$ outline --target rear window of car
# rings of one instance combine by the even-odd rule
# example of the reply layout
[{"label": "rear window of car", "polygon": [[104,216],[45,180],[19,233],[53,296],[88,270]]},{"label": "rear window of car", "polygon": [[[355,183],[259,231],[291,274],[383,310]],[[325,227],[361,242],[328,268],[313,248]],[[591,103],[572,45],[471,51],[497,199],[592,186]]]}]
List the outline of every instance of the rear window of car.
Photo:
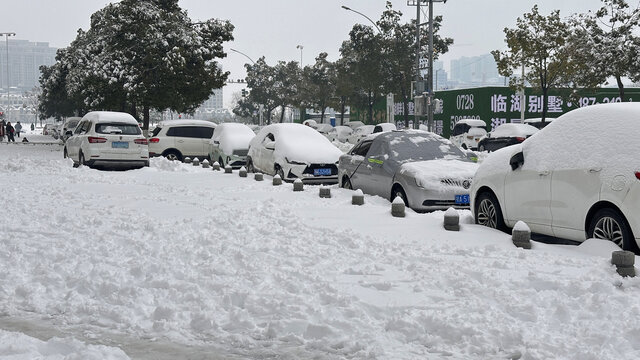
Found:
[{"label": "rear window of car", "polygon": [[158,135],[162,129],[161,127],[156,127],[153,131],[151,136],[154,137]]},{"label": "rear window of car", "polygon": [[171,128],[167,130],[166,136],[196,138],[210,139],[213,134],[214,128],[210,127],[192,126],[176,126]]},{"label": "rear window of car", "polygon": [[134,135],[138,135],[142,133],[138,125],[118,123],[97,123],[95,129],[95,133],[106,134],[111,134]]}]

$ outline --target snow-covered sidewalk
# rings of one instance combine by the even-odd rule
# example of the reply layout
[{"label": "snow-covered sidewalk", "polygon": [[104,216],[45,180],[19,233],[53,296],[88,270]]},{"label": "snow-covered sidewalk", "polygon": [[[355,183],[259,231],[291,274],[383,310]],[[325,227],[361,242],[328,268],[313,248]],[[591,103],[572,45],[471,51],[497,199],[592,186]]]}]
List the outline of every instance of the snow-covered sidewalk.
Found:
[{"label": "snow-covered sidewalk", "polygon": [[[351,206],[351,191],[332,188],[332,199],[319,199],[317,187],[306,187],[303,193],[293,193],[291,184],[273,187],[268,176],[261,182],[183,164],[153,158],[150,168],[124,172],[111,172],[72,167],[70,160],[63,160],[60,146],[39,145],[26,147],[0,144],[0,177],[4,194],[0,201],[4,211],[0,227],[0,313],[11,318],[31,318],[79,338],[66,340],[80,354],[106,350],[114,360],[122,358],[118,343],[109,342],[108,334],[143,340],[212,349],[212,353],[230,357],[430,359],[547,358],[600,359],[640,359],[640,279],[620,278],[608,261],[614,245],[591,240],[578,247],[534,243],[531,251],[514,248],[508,235],[472,224],[470,212],[461,211],[462,231],[449,233],[442,228],[443,212],[418,214],[408,211],[406,218],[392,218],[388,200],[366,196],[365,206]],[[21,334],[0,333],[0,359],[11,354],[5,344]],[[107,344],[110,350],[87,344]]]}]

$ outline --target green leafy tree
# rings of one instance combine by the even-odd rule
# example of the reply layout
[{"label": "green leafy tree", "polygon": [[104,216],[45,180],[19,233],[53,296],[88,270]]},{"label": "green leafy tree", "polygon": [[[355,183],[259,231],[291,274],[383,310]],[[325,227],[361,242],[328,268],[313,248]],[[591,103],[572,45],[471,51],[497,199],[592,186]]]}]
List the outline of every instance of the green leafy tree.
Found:
[{"label": "green leafy tree", "polygon": [[635,81],[640,80],[640,73],[637,60],[640,53],[640,39],[634,33],[640,20],[640,7],[631,8],[626,0],[602,0],[603,6],[597,11],[575,16],[571,22],[572,28],[570,40],[573,62],[580,70],[575,73],[574,81],[576,85],[591,88],[606,84],[608,78],[615,78],[621,100],[625,100],[623,77],[628,77]]},{"label": "green leafy tree", "polygon": [[328,54],[324,52],[317,55],[315,63],[311,66],[305,66],[301,75],[301,84],[299,95],[299,101],[301,106],[311,108],[321,112],[321,120],[324,120],[325,111],[331,101],[335,96],[336,87],[335,80],[335,64],[327,60]]},{"label": "green leafy tree", "polygon": [[260,57],[255,64],[245,64],[247,74],[246,79],[247,86],[251,89],[250,96],[255,103],[263,105],[264,110],[266,113],[266,120],[267,124],[271,124],[271,117],[272,113],[279,105],[277,99],[277,92],[275,86],[276,78],[275,73],[275,69],[267,64],[264,57]]},{"label": "green leafy tree", "polygon": [[[83,109],[76,105],[76,110],[91,110],[96,109],[128,111],[137,117],[138,108],[143,111],[144,129],[148,128],[150,110],[162,111],[168,109],[179,112],[191,112],[210,96],[212,90],[223,86],[228,74],[221,71],[216,60],[225,56],[222,44],[233,39],[232,35],[233,27],[229,22],[212,19],[198,23],[192,23],[186,12],[180,9],[177,0],[122,0],[121,2],[108,5],[91,16],[91,29],[86,32],[79,32],[67,56],[66,66],[64,78],[57,81],[58,85],[64,84],[69,99],[82,99]],[[49,102],[46,97],[52,93],[48,92],[43,97],[44,103]]]},{"label": "green leafy tree", "polygon": [[[506,77],[511,77],[515,69],[519,69],[524,62],[526,70],[525,79],[540,90],[543,95],[543,110],[542,114],[543,122],[546,117],[548,105],[548,89],[555,88],[568,85],[573,77],[573,73],[576,69],[571,62],[570,49],[566,44],[570,26],[561,19],[558,9],[547,16],[543,16],[539,12],[536,4],[530,13],[524,14],[523,18],[517,18],[516,27],[511,29],[505,28],[505,41],[509,50],[504,52],[496,50],[491,52],[497,62],[499,74]],[[511,86],[516,86],[516,79],[511,78]]]}]

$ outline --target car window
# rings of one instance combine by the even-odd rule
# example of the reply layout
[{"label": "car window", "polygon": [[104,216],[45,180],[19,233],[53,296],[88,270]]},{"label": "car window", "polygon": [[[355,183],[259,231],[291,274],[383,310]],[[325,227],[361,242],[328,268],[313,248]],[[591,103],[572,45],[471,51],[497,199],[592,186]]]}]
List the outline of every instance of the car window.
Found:
[{"label": "car window", "polygon": [[195,138],[204,138],[209,139],[212,137],[214,128],[210,127],[192,126],[175,126],[167,130],[166,136],[180,137]]},{"label": "car window", "polygon": [[137,135],[141,134],[141,130],[137,124],[111,123],[98,123],[96,125],[95,132],[101,134],[110,134],[133,135]]},{"label": "car window", "polygon": [[375,127],[373,131],[373,133],[378,133],[383,131],[382,127],[378,125],[376,126]]},{"label": "car window", "polygon": [[74,134],[81,134],[83,131],[83,129],[87,121],[82,121],[79,126],[77,126],[74,132]]},{"label": "car window", "polygon": [[355,155],[364,156],[362,157],[366,156],[371,146],[372,142],[373,141],[365,141],[360,144],[356,150],[355,148],[353,154]]},{"label": "car window", "polygon": [[154,137],[158,135],[162,129],[161,127],[156,127],[153,131],[151,136]]},{"label": "car window", "polygon": [[468,132],[470,126],[466,124],[456,124],[454,128],[453,133],[452,135],[455,136],[460,135],[466,132]]}]

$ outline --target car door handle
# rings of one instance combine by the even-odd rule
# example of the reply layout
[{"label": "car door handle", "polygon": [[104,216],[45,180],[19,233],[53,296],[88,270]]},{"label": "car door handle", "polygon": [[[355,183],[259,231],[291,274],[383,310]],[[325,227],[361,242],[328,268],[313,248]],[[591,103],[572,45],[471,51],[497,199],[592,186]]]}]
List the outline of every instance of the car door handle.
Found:
[{"label": "car door handle", "polygon": [[539,172],[539,176],[548,176],[550,173],[550,171],[546,170],[545,171],[541,171]]},{"label": "car door handle", "polygon": [[601,171],[603,169],[601,168],[590,168],[589,171],[591,173],[596,173]]},{"label": "car door handle", "polygon": [[185,141],[183,140],[177,140],[178,143],[182,143]]}]

